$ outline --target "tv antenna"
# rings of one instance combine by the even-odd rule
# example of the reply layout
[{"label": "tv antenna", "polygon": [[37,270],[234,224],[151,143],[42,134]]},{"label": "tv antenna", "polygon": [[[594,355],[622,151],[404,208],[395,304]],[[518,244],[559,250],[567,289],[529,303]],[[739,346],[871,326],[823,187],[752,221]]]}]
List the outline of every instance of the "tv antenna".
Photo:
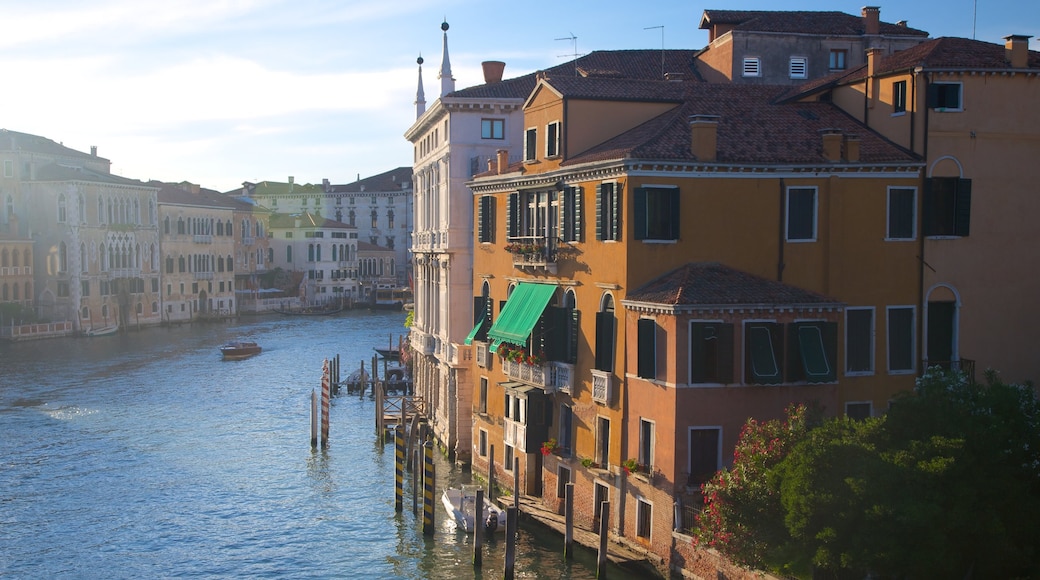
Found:
[{"label": "tv antenna", "polygon": [[661,67],[662,79],[665,74],[665,59],[664,36],[664,25],[658,25],[660,26],[645,27],[644,30],[661,29]]},{"label": "tv antenna", "polygon": [[556,38],[556,41],[570,40],[572,43],[572,54],[557,55],[562,58],[565,57],[570,57],[574,60],[575,72],[575,76],[578,76],[578,69],[577,58],[580,56],[577,50],[577,38],[571,31],[570,36],[566,37]]}]

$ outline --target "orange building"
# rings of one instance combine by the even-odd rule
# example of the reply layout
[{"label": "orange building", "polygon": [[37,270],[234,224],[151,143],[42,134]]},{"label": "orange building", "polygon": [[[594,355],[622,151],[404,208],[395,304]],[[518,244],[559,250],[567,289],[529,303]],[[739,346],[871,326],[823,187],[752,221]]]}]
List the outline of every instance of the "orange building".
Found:
[{"label": "orange building", "polygon": [[492,457],[502,481],[510,482],[514,460],[519,464],[522,494],[540,496],[546,505],[561,510],[566,483],[575,483],[577,525],[592,526],[599,502],[610,501],[612,533],[646,549],[662,566],[671,562],[674,541],[687,526],[683,508],[699,502],[698,480],[724,464],[747,417],[778,418],[790,402],[816,402],[830,415],[864,416],[882,412],[893,393],[912,387],[916,371],[914,348],[920,273],[916,235],[907,205],[918,198],[923,165],[919,157],[881,137],[830,103],[776,103],[784,87],[631,80],[543,75],[525,104],[523,161],[510,164],[504,150],[493,170],[469,182],[475,197],[474,282],[476,320],[468,341],[476,347],[472,372],[480,384],[474,399],[474,469],[485,472]]}]

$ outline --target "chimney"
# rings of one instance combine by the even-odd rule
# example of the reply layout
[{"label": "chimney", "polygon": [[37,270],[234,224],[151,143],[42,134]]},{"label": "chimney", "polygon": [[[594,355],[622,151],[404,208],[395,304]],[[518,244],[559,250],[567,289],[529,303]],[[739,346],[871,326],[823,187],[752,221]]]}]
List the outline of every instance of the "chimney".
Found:
[{"label": "chimney", "polygon": [[845,160],[849,162],[860,162],[861,140],[857,135],[847,135],[845,138]]},{"label": "chimney", "polygon": [[842,151],[843,137],[842,130],[838,128],[826,128],[820,130],[822,137],[822,151],[824,159],[831,162],[838,162],[842,160]]},{"label": "chimney", "polygon": [[692,115],[688,118],[691,134],[690,151],[695,158],[700,161],[712,162],[717,160],[717,129],[720,116],[716,115]]},{"label": "chimney", "polygon": [[288,176],[288,182],[291,186],[294,182],[294,176]]},{"label": "chimney", "polygon": [[1011,68],[1028,68],[1028,46],[1030,37],[1026,35],[1010,35],[1005,37],[1006,59]]},{"label": "chimney", "polygon": [[504,149],[499,149],[496,151],[497,163],[497,174],[504,174],[508,166],[508,150]]},{"label": "chimney", "polygon": [[495,171],[496,167],[495,165],[496,161],[494,158],[489,157],[487,160],[487,171],[490,172]]},{"label": "chimney", "polygon": [[91,146],[90,151],[91,149],[91,156],[96,157],[97,155],[97,146]]},{"label": "chimney", "polygon": [[867,6],[862,8],[862,15],[864,27],[864,33],[867,35],[880,35],[880,7],[872,6]]},{"label": "chimney", "polygon": [[482,64],[484,79],[485,83],[490,84],[502,81],[505,63],[501,61],[484,61]]},{"label": "chimney", "polygon": [[896,26],[903,28],[907,28],[909,23],[905,20],[901,20],[896,22]]}]

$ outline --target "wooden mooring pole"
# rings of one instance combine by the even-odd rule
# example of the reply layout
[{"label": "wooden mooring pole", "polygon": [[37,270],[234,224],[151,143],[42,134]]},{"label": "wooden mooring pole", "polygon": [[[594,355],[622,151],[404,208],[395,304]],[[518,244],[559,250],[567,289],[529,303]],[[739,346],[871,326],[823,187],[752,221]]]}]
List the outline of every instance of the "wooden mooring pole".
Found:
[{"label": "wooden mooring pole", "polygon": [[318,433],[319,411],[317,392],[312,388],[311,399],[311,447],[315,449],[318,445]]},{"label": "wooden mooring pole", "polygon": [[[481,487],[476,490],[476,499],[474,513],[474,532],[473,565],[477,568],[482,568],[482,553],[483,547],[484,525],[483,512],[484,514],[484,491]],[[496,517],[494,514],[490,517]]]},{"label": "wooden mooring pole", "polygon": [[519,462],[519,457],[514,456],[513,475],[514,475],[513,488],[513,504],[515,508],[519,509],[520,501],[519,503],[520,485]]},{"label": "wooden mooring pole", "polygon": [[412,476],[412,510],[413,516],[418,516],[418,505],[419,487],[418,483],[421,476],[422,469],[419,468],[419,450],[415,448],[412,452],[412,461],[413,469],[411,470]]},{"label": "wooden mooring pole", "polygon": [[597,557],[597,567],[596,578],[601,579],[606,578],[606,571],[608,548],[609,515],[610,509],[608,500],[601,503],[600,511],[599,534],[599,547]]},{"label": "wooden mooring pole", "polygon": [[507,514],[505,535],[506,535],[505,561],[504,580],[513,580],[515,573],[515,548],[518,510],[514,507],[508,507],[506,510]]},{"label": "wooden mooring pole", "polygon": [[488,501],[494,501],[495,472],[494,464],[495,458],[495,449],[494,445],[490,445],[489,454],[488,483],[488,492],[487,497]]},{"label": "wooden mooring pole", "polygon": [[565,560],[569,560],[573,559],[573,516],[574,490],[575,484],[572,482],[567,482],[565,489],[565,526],[564,549],[564,556]]}]

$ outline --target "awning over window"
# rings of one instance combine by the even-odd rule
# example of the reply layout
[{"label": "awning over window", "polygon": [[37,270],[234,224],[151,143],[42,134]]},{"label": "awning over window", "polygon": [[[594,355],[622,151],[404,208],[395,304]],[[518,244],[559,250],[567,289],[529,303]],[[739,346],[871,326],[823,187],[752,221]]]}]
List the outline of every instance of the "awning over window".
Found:
[{"label": "awning over window", "polygon": [[485,317],[481,317],[479,321],[466,337],[464,341],[464,345],[470,345],[472,343],[484,324]]},{"label": "awning over window", "polygon": [[797,327],[797,332],[801,357],[807,381],[811,383],[833,381],[835,374],[826,353],[822,331],[819,326],[807,325]]},{"label": "awning over window", "polygon": [[556,286],[549,284],[520,283],[513,291],[502,310],[499,316],[488,332],[488,337],[497,342],[507,342],[518,345],[525,344],[539,318],[556,290]]}]

